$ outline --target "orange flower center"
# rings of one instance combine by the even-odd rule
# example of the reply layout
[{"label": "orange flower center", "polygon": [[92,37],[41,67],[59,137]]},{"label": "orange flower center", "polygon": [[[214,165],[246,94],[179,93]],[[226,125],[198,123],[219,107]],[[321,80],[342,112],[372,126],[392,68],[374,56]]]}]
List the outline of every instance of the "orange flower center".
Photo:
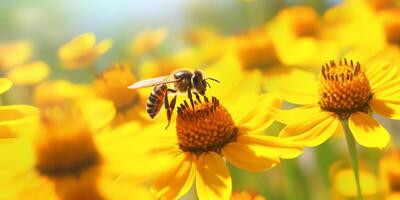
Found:
[{"label": "orange flower center", "polygon": [[396,9],[386,10],[380,14],[383,14],[381,15],[384,25],[384,29],[386,34],[386,38],[387,42],[395,44],[400,45],[400,8]]},{"label": "orange flower center", "polygon": [[204,152],[213,151],[217,153],[221,153],[221,148],[228,143],[236,141],[238,131],[230,114],[224,107],[220,105],[218,100],[213,96],[211,103],[205,96],[202,103],[199,97],[195,103],[195,107],[194,111],[187,103],[186,101],[178,108],[178,112],[176,129],[180,148],[184,151],[200,154]]},{"label": "orange flower center", "polygon": [[282,10],[278,15],[278,18],[287,23],[290,27],[293,32],[299,37],[306,37],[313,36],[317,33],[319,24],[319,19],[317,13],[312,8],[305,6],[296,6],[298,7],[293,7]]},{"label": "orange flower center", "polygon": [[392,8],[396,7],[396,5],[395,1],[391,0],[368,0],[369,5],[376,11],[383,11],[383,10]]},{"label": "orange flower center", "polygon": [[400,174],[398,173],[392,173],[392,175],[391,173],[389,177],[390,185],[390,191],[395,192],[400,192]]},{"label": "orange flower center", "polygon": [[372,91],[365,73],[359,63],[354,64],[352,60],[348,61],[345,59],[337,64],[333,61],[322,66],[322,75],[320,79],[320,99],[319,103],[322,110],[333,112],[337,113],[341,119],[348,119],[351,113],[360,111],[367,113],[369,109],[368,102],[372,97],[373,95]]},{"label": "orange flower center", "polygon": [[279,62],[276,52],[275,47],[271,38],[268,34],[266,30],[262,28],[258,28],[260,29],[255,29],[239,35],[233,37],[231,41],[234,48],[238,57],[244,66],[251,69],[256,68],[263,67]]},{"label": "orange flower center", "polygon": [[59,178],[67,176],[78,176],[100,163],[100,158],[89,127],[83,125],[76,121],[74,123],[69,117],[65,118],[64,114],[61,114],[60,110],[54,109],[52,112],[43,113],[48,116],[42,116],[42,123],[40,127],[40,134],[36,144],[36,170],[43,175],[52,178]]},{"label": "orange flower center", "polygon": [[115,65],[110,68],[98,76],[94,82],[94,87],[97,94],[102,97],[113,101],[116,107],[119,112],[124,112],[133,106],[139,104],[139,93],[135,90],[128,90],[127,87],[131,84],[136,81],[134,76],[128,67],[120,65]]}]

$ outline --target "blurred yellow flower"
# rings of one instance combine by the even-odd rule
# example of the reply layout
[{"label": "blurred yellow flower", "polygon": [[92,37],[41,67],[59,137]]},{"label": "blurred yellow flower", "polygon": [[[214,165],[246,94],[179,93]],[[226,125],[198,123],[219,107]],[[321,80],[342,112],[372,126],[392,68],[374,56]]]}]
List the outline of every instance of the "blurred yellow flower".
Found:
[{"label": "blurred yellow flower", "polygon": [[19,85],[29,85],[36,84],[42,81],[49,75],[50,71],[49,66],[45,63],[41,61],[35,61],[30,63],[29,63],[10,69],[11,70],[7,72],[7,78],[9,78],[14,84]]},{"label": "blurred yellow flower", "polygon": [[[14,129],[20,128],[19,125],[25,125],[32,122],[38,115],[38,111],[35,107],[27,105],[8,105],[4,106],[0,106],[0,138],[11,138],[18,137]],[[12,82],[4,78],[0,78],[0,94],[5,92],[12,87]]]},{"label": "blurred yellow flower", "polygon": [[30,42],[24,40],[20,40],[20,41],[5,43],[0,44],[0,68],[9,68],[14,66],[23,64],[24,63],[30,59],[32,54],[32,46]]},{"label": "blurred yellow flower", "polygon": [[399,32],[400,28],[399,20],[400,18],[399,9],[394,6],[395,2],[390,0],[370,0],[366,1],[354,0],[347,0],[328,10],[324,15],[325,28],[322,37],[332,39],[340,45],[342,54],[346,54],[346,56],[363,62],[367,62],[377,60],[388,60],[400,65],[400,59],[398,58],[400,54],[399,41],[400,36]]},{"label": "blurred yellow flower", "polygon": [[396,0],[367,0],[366,2],[376,11],[382,11],[388,9],[395,8],[396,6]]},{"label": "blurred yellow flower", "polygon": [[[30,138],[24,138],[0,147],[0,152],[2,159],[0,163],[1,170],[0,175],[0,199],[7,199],[80,199],[113,199],[117,200],[126,199],[132,199],[139,196],[143,199],[153,199],[149,191],[144,188],[133,185],[119,185],[114,181],[128,166],[119,154],[123,154],[125,151],[118,151],[124,146],[126,150],[126,145],[121,145],[121,141],[124,137],[131,138],[127,131],[138,131],[138,126],[132,123],[118,130],[102,133],[93,132],[83,116],[81,108],[72,103],[43,109],[40,121],[32,127],[25,127],[24,132],[32,132],[36,135],[33,142]],[[129,167],[130,171],[139,169],[143,173],[147,170],[155,170],[156,166],[136,165],[130,159],[129,164],[134,165]],[[144,159],[136,156],[137,154],[127,151],[127,155],[138,160]],[[133,140],[129,145],[138,145]],[[140,147],[135,149],[139,151]]]},{"label": "blurred yellow flower", "polygon": [[205,67],[218,61],[222,53],[220,43],[216,41],[211,41],[213,45],[210,44],[199,47],[193,48],[189,48],[178,52],[171,55],[167,56],[157,59],[151,59],[144,61],[141,65],[139,69],[139,77],[144,78],[151,78],[168,75],[168,74],[177,69],[184,68],[197,68],[200,66]]},{"label": "blurred yellow flower", "polygon": [[168,30],[164,28],[157,28],[159,29],[150,30],[146,30],[142,32],[131,42],[130,47],[131,50],[133,54],[138,56],[149,53],[150,52],[161,44],[166,38],[168,34]]},{"label": "blurred yellow flower", "polygon": [[393,150],[382,157],[379,163],[379,172],[381,184],[383,188],[385,196],[387,196],[387,199],[395,199],[395,196],[399,197],[400,195],[400,170],[398,166],[399,166],[400,162],[400,152],[397,150]]},{"label": "blurred yellow flower", "polygon": [[285,65],[294,66],[311,67],[319,64],[328,59],[337,57],[338,53],[338,48],[335,41],[327,40],[321,37],[320,18],[315,11],[311,7],[303,6],[296,6],[283,9],[266,26],[268,32],[275,47],[276,54],[280,61]]},{"label": "blurred yellow flower", "polygon": [[70,101],[77,102],[76,104],[82,111],[82,116],[85,120],[94,130],[107,126],[110,121],[114,118],[116,110],[112,102],[108,100],[97,97],[94,93],[93,89],[89,85],[79,84],[73,84],[67,81],[63,80],[57,80],[59,81],[45,82],[39,85],[35,88],[34,95],[34,101],[37,106],[42,109],[44,108],[69,104]]},{"label": "blurred yellow flower", "polygon": [[337,129],[342,128],[341,121],[348,121],[350,129],[356,141],[361,145],[365,147],[371,147],[384,148],[390,140],[390,136],[386,129],[370,116],[372,111],[392,119],[400,119],[400,103],[398,97],[400,93],[397,86],[400,80],[396,75],[397,69],[389,63],[377,62],[371,66],[367,66],[366,69],[358,63],[344,59],[337,63],[333,61],[322,66],[321,74],[319,77],[319,82],[314,79],[288,79],[287,87],[282,86],[280,92],[284,99],[289,102],[303,106],[290,110],[276,111],[275,116],[277,120],[289,125],[281,131],[280,136],[307,146],[315,146],[319,145],[328,139]]},{"label": "blurred yellow flower", "polygon": [[112,45],[112,39],[107,39],[100,41],[96,46],[96,39],[94,34],[90,33],[86,33],[73,38],[72,40],[65,44],[59,49],[58,54],[59,59],[62,61],[64,67],[68,69],[73,69],[89,67],[94,61],[110,49]]},{"label": "blurred yellow flower", "polygon": [[137,81],[133,74],[128,66],[120,64],[115,64],[106,70],[96,77],[94,81],[94,90],[99,96],[109,100],[113,102],[116,109],[116,115],[113,122],[113,125],[119,125],[128,121],[133,120],[144,120],[143,116],[145,115],[144,110],[146,106],[146,100],[147,98],[142,95],[136,90],[129,90],[128,86]]},{"label": "blurred yellow flower", "polygon": [[193,45],[202,45],[214,40],[219,40],[221,39],[219,35],[217,30],[215,28],[207,26],[201,26],[199,27],[193,27],[189,29],[184,32],[183,36],[186,42]]},{"label": "blurred yellow flower", "polygon": [[157,198],[168,199],[176,199],[185,194],[191,187],[192,183],[196,179],[197,196],[201,199],[229,199],[232,192],[232,186],[230,174],[226,166],[225,159],[240,168],[254,172],[260,172],[274,167],[282,158],[288,159],[297,157],[302,151],[302,147],[276,137],[259,134],[274,121],[268,111],[272,107],[280,107],[281,100],[272,95],[265,95],[261,96],[245,94],[227,110],[214,96],[211,100],[204,97],[205,100],[197,99],[194,113],[186,101],[177,108],[178,115],[176,119],[176,130],[169,129],[165,134],[163,126],[155,126],[147,130],[149,135],[161,132],[152,143],[154,147],[154,156],[164,156],[170,158],[170,165],[163,167],[167,170],[154,180],[153,189]]},{"label": "blurred yellow flower", "polygon": [[50,81],[44,82],[36,86],[34,91],[33,98],[34,104],[40,107],[45,107],[53,105],[61,105],[65,102],[68,102],[75,99],[81,99],[95,97],[94,91],[92,89],[89,85],[81,84],[75,84],[70,82],[66,80],[56,80],[54,81]]},{"label": "blurred yellow flower", "polygon": [[279,60],[277,56],[275,46],[273,41],[271,37],[265,28],[261,26],[261,28],[250,30],[244,33],[232,37],[227,39],[227,46],[228,51],[232,51],[238,58],[241,62],[244,67],[253,69],[257,68],[261,68],[263,69],[273,64],[279,63]]},{"label": "blurred yellow flower", "polygon": [[265,200],[267,199],[257,194],[246,192],[248,191],[243,191],[241,192],[233,192],[231,198],[231,200]]},{"label": "blurred yellow flower", "polygon": [[[340,163],[335,163],[332,168],[331,172],[332,190],[332,200],[343,200],[355,198],[358,196],[356,184],[354,177],[353,169],[343,166],[339,166]],[[377,199],[376,198],[379,192],[379,184],[376,176],[369,170],[365,168],[360,168],[360,181],[362,190],[363,198],[367,200]]]}]

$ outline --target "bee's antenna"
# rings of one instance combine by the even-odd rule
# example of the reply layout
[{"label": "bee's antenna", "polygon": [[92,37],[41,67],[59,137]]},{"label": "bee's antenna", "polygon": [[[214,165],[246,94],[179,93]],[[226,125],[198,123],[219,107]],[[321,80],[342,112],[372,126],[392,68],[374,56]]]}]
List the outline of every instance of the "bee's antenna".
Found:
[{"label": "bee's antenna", "polygon": [[207,81],[203,81],[209,86],[207,87],[211,88],[211,86]]},{"label": "bee's antenna", "polygon": [[213,78],[207,78],[204,80],[208,80],[209,79],[219,83],[221,82]]}]

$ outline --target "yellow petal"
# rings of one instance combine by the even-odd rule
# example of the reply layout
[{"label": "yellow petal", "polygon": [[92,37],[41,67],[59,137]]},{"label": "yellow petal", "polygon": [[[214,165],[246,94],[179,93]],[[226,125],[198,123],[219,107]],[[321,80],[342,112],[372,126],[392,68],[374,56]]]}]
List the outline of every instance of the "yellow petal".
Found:
[{"label": "yellow petal", "polygon": [[12,87],[13,83],[8,79],[4,78],[0,78],[0,94],[1,94],[8,90]]},{"label": "yellow petal", "polygon": [[199,200],[214,199],[230,199],[232,191],[232,184],[230,175],[225,163],[222,157],[217,154],[213,152],[208,152],[200,155],[200,156],[196,164],[197,171],[196,178],[196,184],[197,192]]},{"label": "yellow petal", "polygon": [[[105,163],[107,163],[107,170],[116,172],[121,175],[118,179],[119,182],[123,181],[124,182],[136,183],[145,181],[160,174],[165,173],[164,169],[171,164],[171,159],[173,159],[182,152],[176,144],[178,143],[177,139],[172,137],[166,136],[168,133],[163,132],[163,127],[157,126],[152,126],[146,129],[142,128],[138,122],[129,122],[115,128],[108,130],[103,133],[96,135],[96,143]],[[173,129],[169,132],[175,132]]]},{"label": "yellow petal", "polygon": [[182,153],[176,157],[173,161],[171,161],[174,165],[169,168],[164,174],[164,175],[155,180],[154,184],[152,187],[152,191],[154,191],[156,195],[157,199],[175,199],[179,198],[187,192],[191,187],[193,183],[195,175],[195,158],[193,154]]},{"label": "yellow petal", "polygon": [[104,199],[111,200],[131,200],[140,197],[141,200],[155,200],[154,196],[147,187],[131,184],[119,184],[121,183],[115,181],[112,176],[106,176],[102,174],[97,182],[99,192]]},{"label": "yellow petal", "polygon": [[3,44],[0,44],[0,67],[3,68],[7,68],[16,66],[24,63],[30,59],[32,55],[32,46],[31,42],[23,40],[19,41],[16,41]]},{"label": "yellow petal", "polygon": [[276,157],[286,159],[290,159],[294,158],[298,156],[302,153],[302,145],[290,141],[285,139],[271,136],[263,135],[238,135],[238,141],[245,144],[249,145],[253,149],[260,155],[268,156],[269,155],[276,155]]},{"label": "yellow petal", "polygon": [[34,94],[34,98],[35,104],[40,107],[48,105],[60,105],[68,101],[81,99],[92,98],[96,95],[93,92],[92,88],[87,85],[79,84],[74,84],[68,81],[64,80],[60,80],[56,81],[45,82],[40,84],[35,88]]},{"label": "yellow petal", "polygon": [[308,77],[310,76],[302,77],[292,76],[294,77],[288,77],[286,83],[280,86],[278,90],[277,91],[278,94],[284,98],[284,100],[288,101],[288,102],[300,105],[315,104],[318,102],[318,98],[319,98],[318,92],[319,88],[318,83],[315,79],[315,77],[313,78]]},{"label": "yellow petal", "polygon": [[85,119],[93,130],[97,130],[101,128],[106,126],[114,117],[116,112],[113,103],[107,100],[102,99],[98,98],[91,98],[87,99],[83,99],[79,101],[78,102],[78,106],[81,108],[84,119]]},{"label": "yellow petal", "polygon": [[29,120],[32,120],[32,117],[36,117],[39,113],[38,109],[32,106],[24,105],[11,105],[9,106],[0,106],[0,126],[3,125],[19,124],[22,123],[29,122]]},{"label": "yellow petal", "polygon": [[369,105],[372,109],[375,113],[376,112],[381,115],[391,119],[400,119],[400,101],[394,101],[382,100],[374,98],[369,101]]},{"label": "yellow petal", "polygon": [[112,46],[113,45],[113,41],[110,39],[106,39],[102,40],[98,45],[97,43],[96,50],[97,56],[99,56],[103,54],[109,50]]},{"label": "yellow petal", "polygon": [[386,129],[375,120],[367,114],[360,112],[356,112],[351,115],[349,119],[349,127],[353,135],[358,143],[363,146],[372,148],[376,147],[379,148],[383,148],[387,145],[390,140],[390,136]]},{"label": "yellow petal", "polygon": [[61,60],[66,60],[68,61],[72,59],[76,59],[78,57],[87,53],[88,52],[92,51],[94,47],[96,39],[94,34],[90,33],[85,33],[74,38],[69,42],[62,46],[59,50],[59,56]]},{"label": "yellow petal", "polygon": [[310,116],[315,114],[321,111],[321,109],[316,105],[309,105],[305,106],[301,106],[293,109],[283,110],[271,108],[270,112],[273,115],[274,119],[280,122],[285,124],[289,124],[294,123],[305,116]]},{"label": "yellow petal", "polygon": [[300,144],[307,146],[317,146],[326,141],[337,129],[340,125],[340,121],[335,113],[327,112],[323,111],[311,116],[304,119],[300,119],[300,120],[292,124],[290,124],[286,127],[280,132],[280,137],[284,137],[292,141],[298,142]]},{"label": "yellow petal", "polygon": [[[224,97],[230,97],[235,92],[237,88],[241,88],[241,84],[249,85],[247,78],[246,81],[244,78],[246,74],[241,69],[241,65],[239,61],[236,57],[229,55],[223,57],[214,64],[208,67],[205,71],[207,77],[211,77],[216,79],[220,81],[220,84],[211,82],[210,83],[212,87],[208,92],[207,90],[207,95],[211,96]],[[226,99],[230,101],[231,97]],[[229,68],[223,67],[225,66],[229,66]],[[230,76],[226,76],[227,73]],[[254,81],[250,81],[250,85],[251,83]],[[228,102],[223,101],[226,103]]]},{"label": "yellow petal", "polygon": [[[246,111],[242,110],[242,116],[237,118],[233,113],[232,114],[236,123],[241,129],[246,130],[247,133],[261,131],[265,129],[271,125],[273,121],[274,121],[270,112],[270,108],[279,108],[282,102],[280,98],[272,94],[268,94],[260,96],[252,96],[254,97],[248,96],[252,99],[244,98],[251,101],[247,102],[240,102],[236,108],[242,108],[242,107],[246,108]],[[245,106],[240,105],[247,105],[251,106],[250,108]]]},{"label": "yellow petal", "polygon": [[[316,40],[312,38],[303,38],[301,39],[293,40],[290,42],[284,42],[276,43],[278,48],[277,49],[277,53],[279,57],[281,62],[286,65],[298,65],[304,63],[314,57],[316,53],[318,53],[318,44]],[[284,40],[285,39],[281,39],[280,41]]]},{"label": "yellow petal", "polygon": [[45,63],[40,61],[36,61],[28,64],[11,69],[7,74],[7,77],[15,83],[15,84],[20,85],[28,85],[35,84],[43,80],[49,75],[49,70],[50,72],[48,65]]},{"label": "yellow petal", "polygon": [[395,78],[395,77],[397,73],[397,68],[392,66],[390,63],[386,62],[376,62],[371,65],[372,66],[367,67],[366,74],[368,78],[369,84],[370,82],[371,87],[374,91],[382,85]]},{"label": "yellow petal", "polygon": [[400,89],[398,86],[400,83],[400,78],[395,78],[383,84],[378,87],[373,91],[376,98],[385,99],[398,99],[398,98],[400,95]]},{"label": "yellow petal", "polygon": [[148,53],[161,44],[166,38],[168,34],[168,30],[165,28],[157,28],[159,29],[151,30],[146,30],[140,33],[131,43],[130,47],[134,55],[140,55]]},{"label": "yellow petal", "polygon": [[222,148],[222,152],[225,158],[234,165],[242,169],[254,172],[259,172],[264,171],[273,167],[280,162],[279,157],[274,157],[274,155],[268,155],[267,157],[260,155],[248,145],[240,142],[232,142],[234,143],[229,143]]}]

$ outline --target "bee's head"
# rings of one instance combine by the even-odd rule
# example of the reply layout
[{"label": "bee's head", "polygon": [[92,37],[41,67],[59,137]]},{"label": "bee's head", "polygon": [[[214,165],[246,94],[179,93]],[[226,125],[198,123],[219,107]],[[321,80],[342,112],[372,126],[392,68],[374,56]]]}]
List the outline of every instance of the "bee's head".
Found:
[{"label": "bee's head", "polygon": [[211,88],[210,84],[206,81],[209,79],[218,82],[219,82],[218,80],[211,78],[204,78],[204,74],[203,72],[199,70],[195,70],[191,80],[192,84],[194,88],[199,94],[204,95],[205,95],[206,89],[208,85]]}]

